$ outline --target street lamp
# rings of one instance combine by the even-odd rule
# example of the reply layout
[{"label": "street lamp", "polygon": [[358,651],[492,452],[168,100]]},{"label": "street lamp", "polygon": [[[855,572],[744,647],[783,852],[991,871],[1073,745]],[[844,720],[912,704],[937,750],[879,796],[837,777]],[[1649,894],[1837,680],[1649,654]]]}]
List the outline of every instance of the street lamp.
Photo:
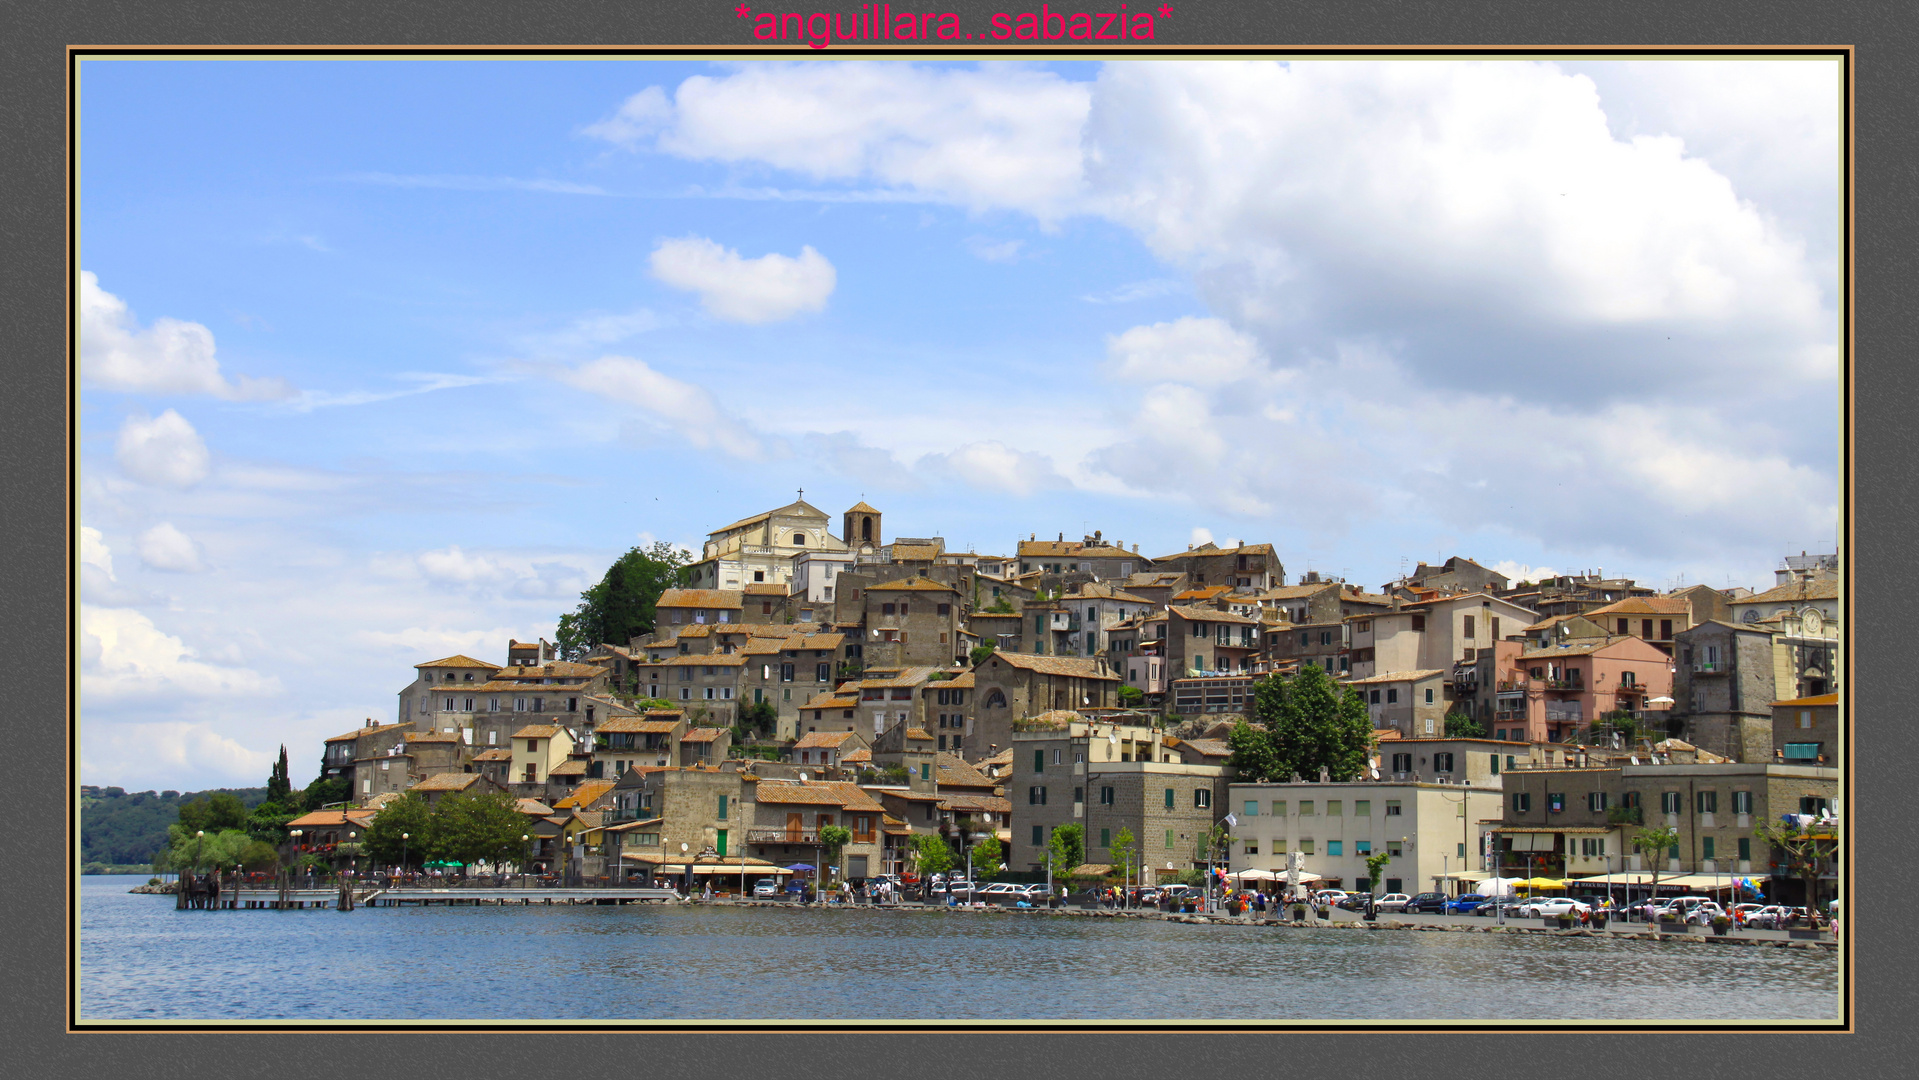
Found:
[{"label": "street lamp", "polygon": [[530,839],[528,834],[523,833],[521,837],[523,848],[522,875],[522,888],[528,887],[527,872],[530,861],[530,848],[528,843]]},{"label": "street lamp", "polygon": [[297,861],[301,851],[301,840],[305,831],[298,829],[294,829],[289,832],[292,845],[292,850],[289,862],[289,878],[292,877],[293,866]]},{"label": "street lamp", "polygon": [[402,832],[403,848],[403,857],[401,867],[402,880],[404,881],[406,877],[408,865],[407,852],[410,833]]}]

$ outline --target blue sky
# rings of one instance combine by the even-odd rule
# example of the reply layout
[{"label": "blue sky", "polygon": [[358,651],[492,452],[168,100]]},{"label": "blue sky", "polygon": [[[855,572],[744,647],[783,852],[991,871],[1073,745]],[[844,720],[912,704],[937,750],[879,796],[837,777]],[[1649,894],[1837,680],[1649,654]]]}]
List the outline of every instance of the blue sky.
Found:
[{"label": "blue sky", "polygon": [[830,514],[863,497],[886,511],[889,531],[1006,553],[1020,536],[1096,529],[1159,555],[1205,538],[1274,542],[1294,575],[1310,566],[1377,587],[1408,561],[1463,554],[1514,570],[1607,568],[1651,583],[1767,584],[1779,554],[1831,548],[1837,502],[1837,68],[1815,62],[984,64],[86,61],[81,74],[83,781],[141,788],[260,782],[281,741],[309,777],[324,737],[390,712],[415,663],[458,651],[500,660],[506,636],[542,636],[621,549],[656,538],[694,546],[707,530],[806,493]]}]

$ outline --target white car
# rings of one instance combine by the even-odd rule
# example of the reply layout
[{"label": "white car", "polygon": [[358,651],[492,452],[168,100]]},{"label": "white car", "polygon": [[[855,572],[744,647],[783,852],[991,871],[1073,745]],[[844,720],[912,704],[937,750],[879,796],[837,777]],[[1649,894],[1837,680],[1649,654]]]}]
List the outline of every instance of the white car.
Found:
[{"label": "white car", "polygon": [[1710,925],[1713,919],[1725,914],[1722,908],[1715,902],[1709,900],[1693,906],[1686,914],[1685,921],[1690,925]]},{"label": "white car", "polygon": [[752,891],[753,898],[773,898],[779,896],[781,890],[776,878],[762,878],[755,882]]},{"label": "white car", "polygon": [[1554,917],[1577,916],[1591,911],[1590,905],[1564,897],[1534,899],[1520,907],[1520,916],[1525,917]]},{"label": "white car", "polygon": [[1380,896],[1374,905],[1376,911],[1402,911],[1407,903],[1411,898],[1409,894],[1399,893],[1390,893]]},{"label": "white car", "polygon": [[1344,891],[1335,889],[1319,890],[1312,894],[1314,901],[1331,905],[1337,905],[1349,895]]},{"label": "white car", "polygon": [[975,894],[975,898],[989,901],[1006,900],[1012,900],[1024,897],[1024,887],[1013,883],[1000,882],[991,884],[980,890]]}]

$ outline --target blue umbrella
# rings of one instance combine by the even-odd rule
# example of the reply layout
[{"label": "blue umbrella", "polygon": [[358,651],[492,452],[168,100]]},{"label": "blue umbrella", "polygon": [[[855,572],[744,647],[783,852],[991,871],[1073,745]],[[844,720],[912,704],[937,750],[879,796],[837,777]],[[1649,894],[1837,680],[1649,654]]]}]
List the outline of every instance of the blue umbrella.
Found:
[{"label": "blue umbrella", "polygon": [[800,864],[792,864],[784,868],[797,871],[804,870],[812,870],[816,868],[810,864],[798,863]]}]

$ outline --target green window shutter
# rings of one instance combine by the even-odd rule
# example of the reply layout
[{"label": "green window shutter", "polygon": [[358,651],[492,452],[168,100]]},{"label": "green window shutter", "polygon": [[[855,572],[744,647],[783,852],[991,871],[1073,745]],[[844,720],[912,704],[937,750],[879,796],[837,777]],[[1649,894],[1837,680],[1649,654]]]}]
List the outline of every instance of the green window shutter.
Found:
[{"label": "green window shutter", "polygon": [[1173,830],[1167,830],[1165,834],[1165,847],[1169,850],[1173,848],[1175,842],[1175,838]]},{"label": "green window shutter", "polygon": [[921,763],[921,779],[924,780],[930,779],[930,764],[926,763]]},{"label": "green window shutter", "polygon": [[1110,848],[1111,844],[1110,837],[1110,829],[1106,828],[1102,828],[1100,834],[1100,846],[1103,848]]},{"label": "green window shutter", "polygon": [[1034,846],[1039,847],[1044,845],[1042,826],[1034,825],[1032,828],[1032,842]]},{"label": "green window shutter", "polygon": [[1044,751],[1036,749],[1034,752],[1034,766],[1033,771],[1037,773],[1044,771]]},{"label": "green window shutter", "polygon": [[1741,860],[1749,860],[1751,857],[1751,839],[1748,837],[1742,837],[1738,839],[1738,858]]},{"label": "green window shutter", "polygon": [[719,820],[727,820],[728,800],[727,795],[722,794],[718,796],[718,812],[717,816]]},{"label": "green window shutter", "polygon": [[1175,805],[1175,790],[1172,788],[1166,788],[1164,792],[1164,805],[1166,809],[1173,809]]},{"label": "green window shutter", "polygon": [[1715,838],[1708,836],[1702,838],[1702,856],[1705,860],[1714,858],[1715,852]]}]

